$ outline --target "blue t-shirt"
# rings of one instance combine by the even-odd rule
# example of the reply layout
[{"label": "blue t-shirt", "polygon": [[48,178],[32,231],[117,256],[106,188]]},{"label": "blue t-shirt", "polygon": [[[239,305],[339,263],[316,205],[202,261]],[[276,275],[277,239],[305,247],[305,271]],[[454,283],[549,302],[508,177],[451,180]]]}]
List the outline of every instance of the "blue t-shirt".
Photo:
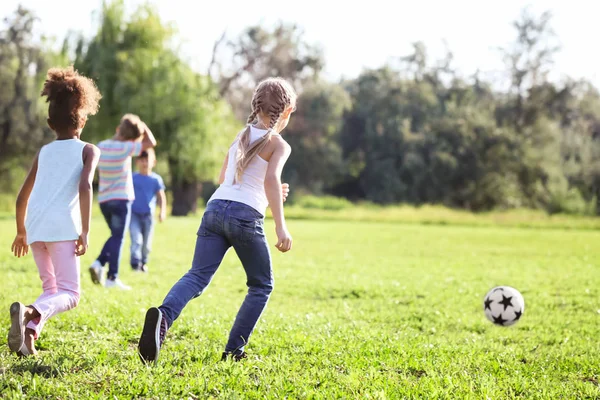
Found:
[{"label": "blue t-shirt", "polygon": [[132,205],[132,212],[139,214],[147,214],[149,213],[154,214],[156,204],[157,192],[165,189],[165,185],[161,176],[153,172],[149,175],[144,175],[137,172],[132,175],[135,195],[135,199]]}]

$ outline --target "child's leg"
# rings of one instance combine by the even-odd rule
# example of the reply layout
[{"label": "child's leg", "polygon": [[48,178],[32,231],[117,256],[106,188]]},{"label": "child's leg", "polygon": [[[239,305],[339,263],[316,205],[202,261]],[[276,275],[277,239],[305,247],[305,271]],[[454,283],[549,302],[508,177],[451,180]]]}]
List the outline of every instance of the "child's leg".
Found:
[{"label": "child's leg", "polygon": [[38,297],[37,302],[56,293],[57,291],[57,285],[54,266],[45,242],[35,242],[31,244],[32,254],[38,270],[40,278],[42,282],[43,293]]},{"label": "child's leg", "polygon": [[142,257],[141,261],[143,266],[148,263],[149,253],[151,252],[152,240],[154,227],[154,223],[153,214],[148,215],[143,217],[143,225],[142,223],[143,231],[143,238]]},{"label": "child's leg", "polygon": [[245,230],[240,239],[234,242],[233,246],[245,270],[247,277],[248,292],[237,315],[229,336],[225,351],[233,353],[240,354],[248,342],[258,320],[265,309],[274,285],[270,251],[263,230],[262,220],[253,228],[238,228]]},{"label": "child's leg", "polygon": [[[15,352],[21,351],[24,343],[30,337],[26,328],[28,323],[35,317],[34,321],[39,321],[39,315],[35,306],[35,302],[33,307],[26,307],[20,303],[16,303],[11,306],[11,313],[12,325],[9,331],[8,340],[9,348]],[[38,268],[40,279],[41,277],[43,291],[36,301],[36,303],[48,298],[57,293],[57,288],[53,265],[45,243],[41,242],[35,242],[30,245],[34,260]],[[34,346],[29,342],[27,347],[32,349],[35,354]],[[18,306],[13,310],[15,304]],[[37,333],[33,332],[34,336]]]},{"label": "child's leg", "polygon": [[[100,254],[97,259],[103,267],[109,260],[110,251],[112,240],[112,234],[106,241],[102,249]],[[110,230],[112,230],[111,226],[112,212],[111,202],[106,202],[104,203],[100,203],[100,208],[103,216]]]},{"label": "child's leg", "polygon": [[142,246],[144,241],[143,234],[142,216],[132,213],[131,215],[131,219],[129,228],[130,232],[130,239],[131,243],[130,248],[130,263],[132,268],[135,269],[139,268],[142,264]]},{"label": "child's leg", "polygon": [[167,330],[178,317],[183,309],[191,299],[198,297],[209,284],[218,268],[225,254],[231,245],[226,237],[223,227],[224,216],[224,208],[220,207],[218,200],[210,203],[204,213],[198,234],[192,266],[190,270],[174,285],[159,308],[152,307],[147,311],[143,329],[138,346],[139,354],[143,361],[156,361]]},{"label": "child's leg", "polygon": [[109,226],[111,230],[111,236],[105,245],[106,254],[109,265],[109,268],[107,276],[109,280],[113,280],[117,278],[119,270],[119,264],[125,231],[127,230],[130,221],[131,207],[131,202],[124,200],[114,200],[106,203],[108,208],[110,206],[110,217]]},{"label": "child's leg", "polygon": [[36,339],[38,337],[46,321],[50,318],[57,314],[72,309],[78,305],[80,294],[80,263],[79,258],[75,255],[76,245],[75,241],[64,241],[60,242],[52,242],[44,243],[54,268],[57,292],[47,297],[38,299],[32,306],[39,312],[40,317],[33,320],[28,323],[27,327],[34,330]]},{"label": "child's leg", "polygon": [[198,297],[210,283],[230,245],[227,239],[223,236],[207,227],[206,221],[204,217],[198,235],[191,269],[174,285],[165,298],[162,305],[159,308],[166,319],[169,327],[178,317],[183,309],[191,299]]}]

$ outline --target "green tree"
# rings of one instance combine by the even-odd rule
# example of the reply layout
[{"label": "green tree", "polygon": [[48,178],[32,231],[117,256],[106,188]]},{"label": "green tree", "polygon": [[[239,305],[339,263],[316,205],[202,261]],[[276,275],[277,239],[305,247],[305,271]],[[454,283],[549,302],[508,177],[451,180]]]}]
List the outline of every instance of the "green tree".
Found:
[{"label": "green tree", "polygon": [[12,178],[20,177],[22,169],[28,167],[34,154],[44,142],[50,141],[53,136],[43,116],[46,111],[45,104],[40,97],[41,88],[45,78],[47,69],[55,62],[62,60],[64,57],[49,50],[49,43],[45,38],[36,41],[33,32],[36,21],[35,14],[20,6],[13,14],[5,19],[5,27],[0,32],[0,96],[0,173],[4,188],[13,189]]},{"label": "green tree", "polygon": [[174,49],[175,33],[173,28],[162,23],[155,9],[149,5],[142,5],[128,20],[124,14],[122,0],[103,4],[99,31],[89,43],[81,42],[77,48],[77,66],[96,80],[104,96],[100,113],[91,121],[88,128],[97,140],[112,135],[121,116],[128,112],[136,113],[151,127],[158,141],[157,153],[168,160],[170,179],[170,188],[173,194],[173,215],[183,215],[195,211],[198,199],[201,194],[201,182],[215,179],[229,143],[235,133],[236,127],[229,106],[221,99],[216,86],[209,77],[194,72],[181,58]]},{"label": "green tree", "polygon": [[503,50],[511,78],[511,89],[507,98],[500,100],[497,109],[498,125],[511,126],[519,134],[518,138],[520,142],[518,149],[522,164],[519,174],[521,189],[528,201],[526,205],[533,207],[544,207],[551,212],[585,212],[588,208],[586,201],[591,200],[590,191],[583,186],[582,153],[593,147],[590,136],[589,127],[578,115],[579,103],[581,96],[581,84],[576,82],[551,83],[547,77],[553,63],[553,56],[559,49],[556,37],[551,26],[551,14],[546,12],[537,17],[525,9],[520,17],[514,24],[517,35],[516,39],[509,49]]},{"label": "green tree", "polygon": [[296,90],[300,92],[305,84],[316,80],[324,65],[322,52],[318,47],[305,41],[303,30],[297,25],[280,23],[272,29],[266,29],[261,26],[252,26],[247,28],[238,37],[227,39],[225,32],[220,40],[215,43],[212,60],[208,73],[218,82],[220,93],[230,102],[239,120],[244,120],[250,112],[250,103],[253,91],[260,81],[271,76],[277,76],[282,77],[290,81]]},{"label": "green tree", "polygon": [[284,135],[293,150],[284,170],[284,180],[294,187],[294,194],[303,191],[316,194],[322,194],[327,192],[338,183],[343,174],[343,166],[338,136],[344,111],[350,106],[350,100],[348,94],[340,85],[323,82],[315,82],[306,86],[298,100],[297,108]]},{"label": "green tree", "polygon": [[424,47],[416,43],[414,54],[403,58],[405,68],[396,71],[390,67],[363,73],[349,88],[353,101],[352,110],[346,114],[341,134],[344,158],[349,168],[349,182],[354,181],[354,189],[350,183],[345,188],[357,195],[378,203],[410,202],[415,204],[436,203],[476,210],[522,205],[523,199],[519,192],[517,140],[515,130],[497,127],[495,115],[496,98],[490,87],[474,77],[472,84],[456,78],[450,65],[451,55],[432,66],[428,64]]}]

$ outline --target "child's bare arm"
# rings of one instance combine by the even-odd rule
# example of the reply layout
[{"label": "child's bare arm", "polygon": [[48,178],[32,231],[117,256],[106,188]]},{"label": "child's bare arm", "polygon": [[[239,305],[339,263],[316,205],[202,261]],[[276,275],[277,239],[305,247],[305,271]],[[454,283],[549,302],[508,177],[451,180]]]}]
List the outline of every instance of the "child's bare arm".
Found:
[{"label": "child's bare arm", "polygon": [[38,167],[39,151],[34,158],[31,168],[19,192],[16,203],[16,218],[17,234],[11,248],[14,255],[18,257],[24,256],[28,253],[28,249],[26,237],[25,221],[28,202],[31,193],[34,185]]},{"label": "child's bare arm", "polygon": [[84,148],[83,153],[83,160],[84,166],[81,175],[79,186],[79,196],[82,227],[82,232],[77,242],[76,255],[80,256],[86,253],[88,246],[88,236],[90,227],[91,219],[92,199],[93,195],[92,190],[92,183],[96,168],[98,164],[100,155],[100,150],[95,146],[91,144],[87,144]]},{"label": "child's bare arm", "polygon": [[157,144],[157,142],[153,134],[146,124],[142,122],[144,130],[142,142],[142,150],[146,150],[150,148],[154,148]]},{"label": "child's bare arm", "polygon": [[291,153],[291,149],[289,145],[283,141],[278,141],[271,157],[270,157],[265,178],[265,191],[276,227],[276,231],[278,238],[276,246],[280,251],[285,252],[289,251],[292,246],[292,238],[286,226],[283,210],[283,197],[281,179],[281,174],[284,166]]},{"label": "child's bare arm", "polygon": [[157,201],[158,205],[160,208],[159,218],[159,222],[163,222],[166,218],[167,203],[165,191],[160,189],[157,193]]}]

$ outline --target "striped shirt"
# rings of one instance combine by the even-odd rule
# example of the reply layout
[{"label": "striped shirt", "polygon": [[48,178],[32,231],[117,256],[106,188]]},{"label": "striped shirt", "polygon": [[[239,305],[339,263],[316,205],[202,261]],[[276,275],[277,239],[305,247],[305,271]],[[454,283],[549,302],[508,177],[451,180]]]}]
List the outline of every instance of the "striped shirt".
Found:
[{"label": "striped shirt", "polygon": [[120,141],[109,139],[99,143],[98,148],[102,151],[98,165],[99,177],[99,186],[98,201],[101,203],[113,200],[134,200],[135,196],[132,178],[131,165],[131,156],[139,156],[142,150],[142,146],[141,142],[126,141]]}]

